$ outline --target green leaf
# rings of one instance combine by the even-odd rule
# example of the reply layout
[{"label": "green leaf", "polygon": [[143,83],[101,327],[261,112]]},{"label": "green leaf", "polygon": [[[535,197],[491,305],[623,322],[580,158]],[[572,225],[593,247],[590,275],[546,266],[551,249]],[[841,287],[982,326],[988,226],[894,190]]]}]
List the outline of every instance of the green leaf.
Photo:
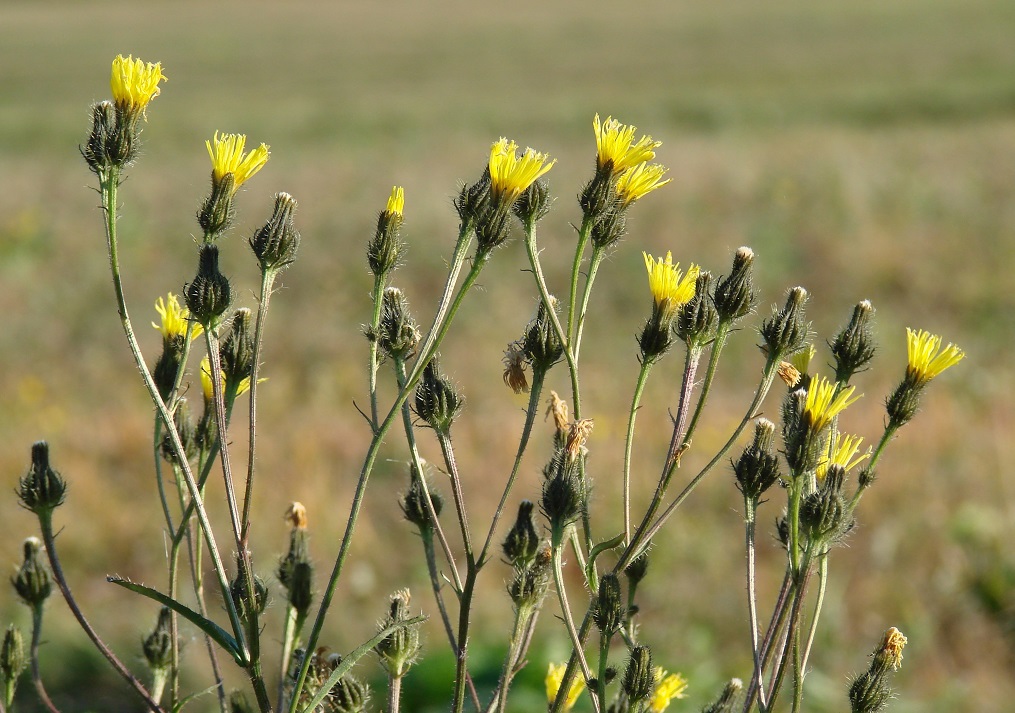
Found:
[{"label": "green leaf", "polygon": [[620,534],[593,547],[589,555],[585,570],[586,579],[593,592],[599,584],[595,581],[594,572],[594,564],[597,557],[604,552],[608,550],[613,549],[622,544],[625,533],[621,532]]},{"label": "green leaf", "polygon": [[176,600],[171,598],[152,588],[115,576],[107,576],[107,581],[118,585],[149,598],[173,610],[192,623],[200,629],[230,654],[239,666],[245,667],[247,663],[242,651],[234,638],[227,632],[219,626]]}]

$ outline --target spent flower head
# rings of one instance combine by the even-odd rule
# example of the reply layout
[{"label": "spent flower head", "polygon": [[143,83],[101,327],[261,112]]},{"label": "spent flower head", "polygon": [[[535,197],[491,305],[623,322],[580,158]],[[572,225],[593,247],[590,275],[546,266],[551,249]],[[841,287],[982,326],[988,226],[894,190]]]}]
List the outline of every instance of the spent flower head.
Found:
[{"label": "spent flower head", "polygon": [[[549,663],[545,680],[546,694],[548,703],[552,705],[558,694],[567,668],[566,664],[557,664]],[[561,709],[566,712],[573,707],[585,686],[582,676],[575,676],[571,683]]]},{"label": "spent flower head", "polygon": [[636,141],[634,137],[637,130],[635,126],[621,124],[610,116],[602,123],[597,113],[593,122],[597,146],[597,167],[601,170],[609,168],[615,176],[628,169],[652,160],[655,156],[655,149],[661,145],[661,141],[656,141],[646,134]]},{"label": "spent flower head", "polygon": [[232,193],[253,176],[266,164],[270,155],[269,146],[263,143],[258,148],[245,152],[246,134],[220,134],[217,130],[212,139],[205,142],[213,167],[213,183],[220,183],[228,175],[233,175]]},{"label": "spent flower head", "polygon": [[626,170],[620,175],[616,185],[616,192],[622,206],[626,207],[651,192],[669,183],[672,179],[664,179],[663,177],[668,169],[660,164],[647,164],[643,163]]},{"label": "spent flower head", "polygon": [[139,117],[145,117],[145,110],[150,101],[160,93],[159,83],[167,79],[163,73],[161,63],[146,63],[140,59],[135,59],[131,56],[118,55],[112,62],[111,81],[111,91],[116,108],[135,121]]}]

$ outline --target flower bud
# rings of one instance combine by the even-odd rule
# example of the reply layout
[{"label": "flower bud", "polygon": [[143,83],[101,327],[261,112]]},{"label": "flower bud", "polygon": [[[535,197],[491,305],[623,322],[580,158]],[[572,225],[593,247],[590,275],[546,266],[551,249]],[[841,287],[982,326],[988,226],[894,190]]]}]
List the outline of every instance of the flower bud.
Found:
[{"label": "flower bud", "polygon": [[167,607],[162,607],[159,612],[157,623],[154,629],[142,642],[142,650],[149,667],[153,671],[164,671],[170,668],[172,657],[171,610]]},{"label": "flower bud", "polygon": [[246,579],[243,573],[240,558],[237,556],[237,575],[230,585],[230,595],[241,621],[249,624],[253,621],[254,615],[258,616],[264,612],[268,602],[268,589],[263,579],[256,575],[252,575],[254,592],[253,596],[250,595]]},{"label": "flower bud", "polygon": [[254,334],[251,311],[246,308],[239,308],[222,324],[223,336],[219,344],[219,354],[222,372],[224,376],[225,391],[228,395],[239,392],[241,383],[246,380],[248,384],[254,368]]},{"label": "flower bud", "polygon": [[[174,414],[174,423],[182,445],[185,456],[189,461],[197,455],[198,449],[196,427],[190,412],[189,404],[186,399],[179,399]],[[171,464],[181,465],[178,461],[169,433],[167,431],[162,438],[160,451],[164,459]]]},{"label": "flower bud", "polygon": [[440,373],[437,354],[425,365],[423,375],[415,394],[415,407],[419,417],[440,435],[448,436],[454,419],[459,415],[464,404],[464,397],[458,393],[451,382]]},{"label": "flower bud", "polygon": [[607,639],[613,636],[623,623],[625,614],[625,607],[623,603],[620,583],[616,574],[608,573],[601,577],[598,590],[591,606],[591,615],[598,629]]},{"label": "flower bud", "polygon": [[203,245],[200,254],[198,272],[193,281],[185,286],[185,295],[188,309],[197,321],[206,329],[215,325],[228,308],[232,298],[229,280],[219,270],[219,253],[216,245]]},{"label": "flower bud", "polygon": [[876,713],[884,707],[893,695],[887,683],[888,674],[898,670],[902,659],[902,650],[907,642],[906,638],[896,627],[891,627],[885,634],[882,641],[872,654],[872,659],[869,670],[853,679],[848,691],[852,713]]},{"label": "flower bud", "polygon": [[704,346],[711,338],[714,332],[718,316],[711,294],[711,287],[712,275],[707,271],[699,271],[696,281],[694,296],[680,308],[676,319],[673,324],[673,328],[677,336],[689,345]]},{"label": "flower bud", "polygon": [[235,183],[236,179],[234,173],[230,172],[216,179],[213,172],[211,191],[198,212],[197,219],[207,241],[212,241],[230,227],[234,217],[233,198],[237,187]]},{"label": "flower bud", "polygon": [[836,381],[847,384],[854,374],[865,369],[873,358],[876,348],[870,322],[874,310],[869,300],[864,300],[855,305],[850,323],[828,344],[835,359]]},{"label": "flower bud", "polygon": [[428,480],[426,489],[424,489],[420,474],[413,467],[410,472],[411,480],[410,487],[401,500],[400,504],[404,515],[407,520],[417,526],[422,535],[433,531],[433,523],[426,500],[428,493],[435,515],[439,518],[444,502],[443,498]]},{"label": "flower bud", "polygon": [[49,465],[49,450],[47,442],[39,441],[32,445],[32,463],[27,473],[19,480],[18,495],[24,507],[37,515],[48,513],[63,503],[67,486],[66,481]]},{"label": "flower bud", "polygon": [[34,608],[42,605],[52,592],[52,577],[48,567],[40,556],[42,551],[42,544],[36,537],[28,537],[23,544],[24,561],[11,582],[20,599],[27,605]]},{"label": "flower bud", "polygon": [[[538,306],[535,318],[527,325],[522,342],[521,350],[533,368],[534,372],[546,372],[556,363],[560,360],[564,352],[564,347],[558,338],[544,303],[540,302]],[[551,305],[555,310],[557,306],[556,299],[550,296]]]},{"label": "flower bud", "polygon": [[290,532],[290,542],[288,552],[280,559],[276,574],[280,583],[286,591],[289,604],[299,613],[307,613],[312,599],[312,588],[313,568],[309,558],[307,542],[308,537],[305,528],[293,527]]},{"label": "flower bud", "polygon": [[482,176],[475,184],[463,186],[458,197],[454,202],[455,206],[463,225],[474,226],[489,207],[491,200],[491,178],[489,167],[486,167]]},{"label": "flower bud", "polygon": [[414,354],[420,340],[420,333],[410,312],[408,302],[402,291],[394,287],[388,287],[383,292],[381,315],[377,332],[367,331],[367,339],[376,340],[383,353],[396,361],[408,359]]},{"label": "flower bud", "polygon": [[733,465],[738,487],[745,497],[755,501],[778,480],[780,473],[778,457],[773,450],[775,426],[771,421],[762,418],[757,421],[755,427],[755,435],[753,443],[744,450],[740,457]]},{"label": "flower bud", "polygon": [[0,646],[0,681],[3,685],[3,703],[7,710],[11,709],[18,679],[28,663],[25,655],[23,638],[19,630],[12,624],[8,628],[4,636],[2,646]]},{"label": "flower bud", "polygon": [[648,572],[649,564],[648,552],[645,550],[629,564],[625,567],[624,572],[628,580],[629,588],[636,588],[638,584],[642,581]]},{"label": "flower bud", "polygon": [[585,505],[583,487],[577,472],[576,461],[567,458],[565,450],[558,450],[544,470],[545,478],[542,491],[541,507],[551,526],[551,542],[555,548],[562,542],[565,529],[579,518]]},{"label": "flower bud", "polygon": [[769,359],[779,361],[784,357],[791,355],[804,347],[809,333],[810,323],[804,321],[804,305],[808,297],[807,291],[802,286],[790,289],[785,306],[763,322],[760,333],[765,342],[766,351]]},{"label": "flower bud", "polygon": [[276,194],[274,210],[268,221],[250,237],[249,243],[259,263],[262,272],[275,271],[283,269],[294,262],[300,242],[300,234],[294,227],[293,214],[297,206],[296,200],[287,193],[281,192]]},{"label": "flower bud", "polygon": [[382,664],[393,678],[402,678],[417,658],[421,648],[419,637],[420,623],[406,625],[404,622],[412,618],[409,611],[410,594],[407,588],[396,592],[391,596],[388,616],[378,624],[380,630],[395,625],[400,626],[374,647]]},{"label": "flower bud", "polygon": [[593,178],[588,182],[579,195],[579,203],[583,211],[584,219],[599,222],[614,204],[616,200],[614,188],[614,172],[612,162],[608,165],[597,166],[597,170]]},{"label": "flower bud", "polygon": [[825,487],[833,477],[833,471],[842,469],[830,468],[822,487],[815,492],[805,496],[800,506],[800,520],[801,528],[810,541],[829,545],[841,538],[853,526],[848,505],[837,488]]},{"label": "flower bud", "polygon": [[545,179],[537,179],[520,195],[511,209],[524,226],[534,225],[549,212],[553,199],[550,195],[548,183]]},{"label": "flower bud", "polygon": [[616,208],[605,213],[593,223],[590,233],[590,239],[595,247],[605,249],[619,242],[627,232],[626,219],[626,211]]},{"label": "flower bud", "polygon": [[632,650],[622,681],[622,688],[633,708],[638,703],[648,698],[652,693],[656,684],[656,672],[652,665],[651,650],[646,646],[637,646]]},{"label": "flower bud", "polygon": [[756,296],[754,290],[752,268],[755,257],[754,252],[747,246],[738,249],[735,255],[730,274],[720,279],[715,288],[713,299],[716,311],[721,322],[732,323],[748,314],[756,303]]},{"label": "flower bud", "polygon": [[537,607],[545,596],[550,584],[552,577],[551,565],[552,561],[552,553],[549,547],[544,547],[537,552],[531,562],[524,564],[520,562],[514,566],[514,575],[508,587],[508,592],[515,606],[519,610]]},{"label": "flower bud", "polygon": [[491,203],[489,208],[478,216],[475,225],[475,231],[477,242],[477,254],[483,254],[488,253],[505,242],[509,236],[510,228],[508,223],[509,207],[504,205],[495,206]]},{"label": "flower bud", "polygon": [[382,278],[392,271],[398,266],[400,255],[404,249],[404,245],[400,238],[399,232],[403,224],[404,190],[396,186],[393,190],[385,210],[379,212],[375,234],[368,244],[367,251],[368,263],[372,274],[377,278]]},{"label": "flower bud", "polygon": [[91,108],[92,118],[92,127],[85,143],[79,146],[79,151],[91,170],[97,175],[101,176],[114,166],[122,167],[130,163],[136,156],[137,150],[133,132],[125,132],[123,125],[118,123],[114,103],[107,101],[95,103]]},{"label": "flower bud", "polygon": [[539,538],[533,520],[534,503],[524,499],[520,504],[516,522],[507,535],[502,546],[503,551],[509,562],[514,565],[528,565],[536,556],[539,546]]},{"label": "flower bud", "polygon": [[715,701],[703,708],[701,713],[730,713],[733,709],[737,698],[743,686],[742,680],[733,677],[724,687],[718,698]]}]

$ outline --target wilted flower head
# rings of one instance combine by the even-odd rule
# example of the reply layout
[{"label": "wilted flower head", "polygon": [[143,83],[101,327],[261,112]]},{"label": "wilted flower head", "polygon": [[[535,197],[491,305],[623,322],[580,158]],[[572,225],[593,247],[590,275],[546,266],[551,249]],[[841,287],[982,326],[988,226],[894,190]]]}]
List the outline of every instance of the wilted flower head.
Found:
[{"label": "wilted flower head", "polygon": [[509,343],[503,358],[504,368],[503,379],[505,384],[511,388],[515,394],[528,393],[529,386],[526,374],[526,361],[523,346],[519,341]]},{"label": "wilted flower head", "polygon": [[160,93],[159,83],[167,79],[162,72],[161,63],[146,63],[139,59],[119,55],[112,61],[111,82],[111,93],[118,109],[133,118],[145,117],[145,110],[149,102]]},{"label": "wilted flower head", "polygon": [[878,653],[884,656],[891,665],[893,670],[897,670],[901,666],[901,662],[903,658],[902,651],[908,640],[906,636],[896,627],[890,627],[885,633],[880,646]]},{"label": "wilted flower head", "polygon": [[597,167],[602,170],[609,166],[613,174],[619,174],[628,169],[651,160],[655,157],[655,150],[662,144],[646,135],[635,141],[634,137],[637,130],[635,126],[621,124],[610,116],[603,123],[596,113],[593,124],[597,146]]},{"label": "wilted flower head", "polygon": [[220,134],[216,131],[212,139],[205,142],[213,167],[213,183],[219,183],[230,173],[233,177],[232,193],[258,172],[266,163],[270,154],[268,145],[263,143],[257,148],[245,153],[246,134]]}]

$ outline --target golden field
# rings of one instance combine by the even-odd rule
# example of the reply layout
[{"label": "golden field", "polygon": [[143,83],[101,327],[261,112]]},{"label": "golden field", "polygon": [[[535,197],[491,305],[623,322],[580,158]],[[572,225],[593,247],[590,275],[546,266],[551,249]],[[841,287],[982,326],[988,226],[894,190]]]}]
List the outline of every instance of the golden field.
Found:
[{"label": "golden field", "polygon": [[[27,467],[31,442],[45,438],[71,490],[56,518],[72,584],[104,634],[140,669],[137,640],[154,623],[154,605],[104,583],[108,572],[161,586],[164,545],[151,461],[152,412],[116,318],[94,182],[76,149],[87,133],[89,103],[108,97],[108,64],[118,52],[162,62],[169,80],[148,111],[143,154],[121,189],[121,250],[128,304],[151,364],[160,347],[152,302],[194,277],[195,212],[208,187],[205,142],[217,129],[271,144],[272,159],[238,196],[238,225],[223,245],[223,265],[241,305],[254,306],[257,273],[244,239],[268,217],[276,190],[295,195],[303,246],[269,313],[262,389],[254,556],[266,574],[287,542],[282,514],[291,499],[308,503],[320,580],[331,566],[369,433],[355,406],[366,406],[366,342],[370,281],[362,248],[393,184],[405,186],[407,262],[395,277],[425,324],[441,287],[458,224],[450,201],[462,183],[479,177],[491,142],[505,135],[559,159],[548,178],[557,202],[539,230],[550,287],[563,292],[580,212],[573,198],[594,168],[593,114],[612,115],[664,141],[658,155],[674,181],[635,207],[629,234],[600,272],[582,357],[585,415],[596,418],[589,459],[604,537],[616,530],[625,420],[637,371],[635,336],[649,311],[641,250],[725,272],[738,245],[758,253],[759,312],[733,340],[686,468],[703,464],[743,414],[761,365],[753,329],[791,285],[806,286],[819,348],[844,324],[858,299],[873,301],[882,348],[872,370],[857,380],[866,397],[850,409],[847,428],[875,439],[881,431],[884,397],[903,374],[906,326],[928,329],[964,347],[969,357],[930,388],[922,412],[887,453],[846,548],[837,550],[808,685],[808,712],[844,710],[846,675],[862,669],[882,630],[894,624],[910,637],[892,711],[1004,711],[1015,693],[1015,470],[1012,348],[1015,315],[1015,5],[1001,0],[900,0],[894,3],[718,2],[515,2],[508,6],[464,2],[139,4],[8,1],[0,11],[0,309],[8,316],[0,337],[0,468],[9,493]],[[698,711],[725,678],[749,675],[740,500],[728,468],[718,468],[662,533],[644,590],[644,637],[664,665],[689,677],[689,695],[669,710]],[[454,437],[474,520],[489,518],[514,454],[526,402],[501,384],[501,354],[532,315],[536,294],[518,241],[497,252],[443,350],[443,364],[469,400]],[[405,445],[392,435],[377,468],[326,639],[340,651],[368,637],[391,590],[410,585],[423,611],[434,614],[421,554],[395,499],[406,485]],[[42,667],[62,711],[137,710],[54,598],[49,608]],[[634,479],[644,501],[665,448],[682,357],[674,353],[656,368],[640,416]],[[473,656],[482,676],[494,677],[510,623],[504,565],[486,568]],[[406,710],[442,710],[451,692],[446,644],[432,626],[426,651],[438,661],[407,679]],[[549,601],[515,710],[539,710],[546,661],[564,656],[566,636]],[[35,524],[12,495],[0,500],[0,559],[15,564]],[[513,501],[535,497],[550,437],[547,425],[530,446]],[[760,537],[761,609],[769,608],[783,568],[768,534]],[[205,685],[202,644],[195,638],[186,654],[193,686]],[[11,592],[0,599],[0,625],[29,618]],[[547,386],[567,393],[566,371],[557,366]],[[242,420],[233,425],[236,454],[246,452]],[[759,513],[767,533],[777,513],[773,502]],[[440,454],[424,433],[426,455]],[[777,393],[764,411],[778,413]]]}]

